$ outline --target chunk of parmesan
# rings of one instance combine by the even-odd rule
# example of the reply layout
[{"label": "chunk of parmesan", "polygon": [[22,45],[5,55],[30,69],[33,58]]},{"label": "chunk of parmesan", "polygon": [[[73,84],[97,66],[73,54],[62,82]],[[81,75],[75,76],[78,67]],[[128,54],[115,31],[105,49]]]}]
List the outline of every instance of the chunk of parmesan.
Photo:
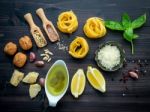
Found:
[{"label": "chunk of parmesan", "polygon": [[16,87],[17,85],[18,87],[18,85],[20,82],[20,80],[21,82],[24,76],[24,73],[21,72],[17,70],[14,70],[14,71],[10,80],[10,84],[11,84]]},{"label": "chunk of parmesan", "polygon": [[32,84],[31,86],[30,84],[29,90],[29,94],[31,99],[36,97],[41,90],[41,86],[38,84]]},{"label": "chunk of parmesan", "polygon": [[101,49],[98,53],[98,59],[105,68],[110,70],[114,67],[120,63],[120,52],[118,48],[115,46],[107,45],[102,48]]},{"label": "chunk of parmesan", "polygon": [[39,73],[35,72],[29,72],[25,77],[23,80],[24,83],[28,83],[31,84],[35,83],[39,75]]}]

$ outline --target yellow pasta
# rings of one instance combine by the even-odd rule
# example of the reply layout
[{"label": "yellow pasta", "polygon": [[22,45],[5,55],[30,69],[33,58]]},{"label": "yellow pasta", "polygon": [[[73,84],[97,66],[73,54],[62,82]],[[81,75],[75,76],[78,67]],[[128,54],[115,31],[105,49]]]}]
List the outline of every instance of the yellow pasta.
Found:
[{"label": "yellow pasta", "polygon": [[85,24],[83,29],[86,36],[90,38],[94,38],[92,39],[96,38],[100,38],[103,37],[106,33],[107,32],[105,27],[103,19],[96,17],[92,17],[88,19]]},{"label": "yellow pasta", "polygon": [[77,58],[84,58],[87,54],[89,50],[89,46],[86,40],[82,37],[76,37],[71,43],[69,47],[69,53],[72,57]]},{"label": "yellow pasta", "polygon": [[65,33],[69,33],[70,34],[75,31],[78,27],[78,21],[76,16],[73,11],[65,11],[67,12],[63,12],[58,16],[58,20],[57,25],[59,30]]}]

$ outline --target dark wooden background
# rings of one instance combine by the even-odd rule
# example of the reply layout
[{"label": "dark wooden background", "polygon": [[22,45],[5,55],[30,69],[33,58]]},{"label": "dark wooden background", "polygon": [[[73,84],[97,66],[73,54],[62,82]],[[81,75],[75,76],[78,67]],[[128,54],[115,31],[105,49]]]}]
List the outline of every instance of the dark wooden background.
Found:
[{"label": "dark wooden background", "polygon": [[[148,0],[15,0],[17,1],[9,0],[1,0],[0,3],[0,111],[3,112],[9,111],[14,112],[24,112],[47,111],[54,112],[58,111],[63,112],[118,112],[150,112],[150,68],[149,64],[150,60],[150,1]],[[12,73],[15,68],[12,63],[12,57],[9,57],[4,54],[3,49],[5,44],[10,41],[14,42],[18,44],[18,40],[21,36],[28,35],[32,37],[29,31],[29,28],[24,19],[23,15],[28,12],[32,13],[35,23],[42,28],[42,24],[39,18],[35,15],[35,10],[40,7],[44,8],[46,15],[54,24],[56,26],[57,17],[60,12],[68,10],[73,10],[77,16],[79,21],[79,27],[77,31],[71,35],[67,35],[60,32],[61,41],[64,45],[68,46],[73,39],[77,36],[81,36],[85,37],[88,42],[90,47],[90,51],[88,55],[85,59],[81,60],[75,60],[69,55],[67,51],[58,50],[58,46],[48,41],[48,46],[44,47],[50,49],[54,54],[50,63],[46,63],[45,67],[41,68],[35,67],[33,63],[29,63],[29,60],[23,68],[19,70],[24,72],[26,74],[31,71],[36,71],[40,73],[40,77],[45,77],[46,74],[51,65],[58,59],[63,59],[66,63],[68,67],[70,74],[70,80],[78,68],[82,68],[86,71],[88,64],[98,68],[94,60],[94,53],[98,46],[100,44],[111,40],[119,42],[125,50],[126,54],[127,66],[124,68],[112,73],[102,71],[106,80],[107,88],[107,92],[104,94],[95,90],[89,85],[88,80],[86,83],[86,87],[83,95],[78,98],[80,99],[75,99],[71,96],[70,87],[65,95],[58,104],[56,108],[47,107],[48,105],[47,99],[43,88],[42,91],[35,99],[31,100],[28,93],[29,85],[27,85],[22,83],[21,82],[17,88],[11,86],[9,83]],[[93,40],[86,38],[82,30],[86,19],[93,16],[97,16],[106,19],[120,20],[121,14],[127,12],[133,19],[145,13],[147,14],[147,23],[141,28],[136,30],[136,33],[140,35],[139,39],[134,41],[135,45],[135,54],[131,55],[130,47],[130,43],[126,42],[122,37],[122,33],[112,31],[108,30],[106,37],[101,39]],[[145,67],[140,68],[148,71],[144,75],[140,75],[139,79],[135,81],[130,79],[124,84],[123,82],[119,81],[122,77],[122,73],[129,69],[134,68],[139,60],[147,63]],[[41,49],[37,49],[33,40],[34,45],[32,51],[34,51],[40,60],[40,53],[42,53],[44,48]],[[18,51],[24,52],[19,47]],[[27,56],[30,51],[27,52]]]}]

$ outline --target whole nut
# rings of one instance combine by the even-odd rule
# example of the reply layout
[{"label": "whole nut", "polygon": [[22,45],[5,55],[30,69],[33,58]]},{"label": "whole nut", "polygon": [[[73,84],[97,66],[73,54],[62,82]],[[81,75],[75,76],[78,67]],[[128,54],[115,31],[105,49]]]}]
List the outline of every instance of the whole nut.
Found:
[{"label": "whole nut", "polygon": [[136,72],[132,71],[130,71],[129,74],[130,77],[134,79],[138,79],[138,74]]},{"label": "whole nut", "polygon": [[4,52],[7,54],[12,56],[13,55],[17,52],[17,45],[16,44],[12,42],[8,42],[5,46],[4,48]]},{"label": "whole nut", "polygon": [[20,38],[19,41],[20,46],[23,50],[27,50],[31,49],[33,45],[32,46],[32,42],[29,36],[24,36]]},{"label": "whole nut", "polygon": [[26,54],[22,53],[23,52],[19,52],[16,54],[15,55],[13,59],[13,64],[18,67],[20,68],[24,66],[27,60],[27,58]]},{"label": "whole nut", "polygon": [[34,52],[30,52],[30,56],[29,59],[30,57],[30,62],[31,62],[35,61],[36,57],[35,53]]},{"label": "whole nut", "polygon": [[37,67],[43,67],[44,65],[44,61],[36,61],[35,64]]}]

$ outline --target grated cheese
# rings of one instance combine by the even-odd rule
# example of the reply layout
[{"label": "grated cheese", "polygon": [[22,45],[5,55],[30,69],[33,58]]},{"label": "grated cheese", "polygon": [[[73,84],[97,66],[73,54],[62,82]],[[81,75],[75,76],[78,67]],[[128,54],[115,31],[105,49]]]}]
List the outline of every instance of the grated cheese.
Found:
[{"label": "grated cheese", "polygon": [[102,48],[101,49],[98,53],[98,59],[105,68],[110,70],[114,67],[120,63],[120,52],[118,48],[115,46],[107,45]]},{"label": "grated cheese", "polygon": [[59,42],[55,43],[57,44],[59,50],[61,50],[66,51],[64,50],[68,51],[68,46],[66,46],[63,44]]}]

